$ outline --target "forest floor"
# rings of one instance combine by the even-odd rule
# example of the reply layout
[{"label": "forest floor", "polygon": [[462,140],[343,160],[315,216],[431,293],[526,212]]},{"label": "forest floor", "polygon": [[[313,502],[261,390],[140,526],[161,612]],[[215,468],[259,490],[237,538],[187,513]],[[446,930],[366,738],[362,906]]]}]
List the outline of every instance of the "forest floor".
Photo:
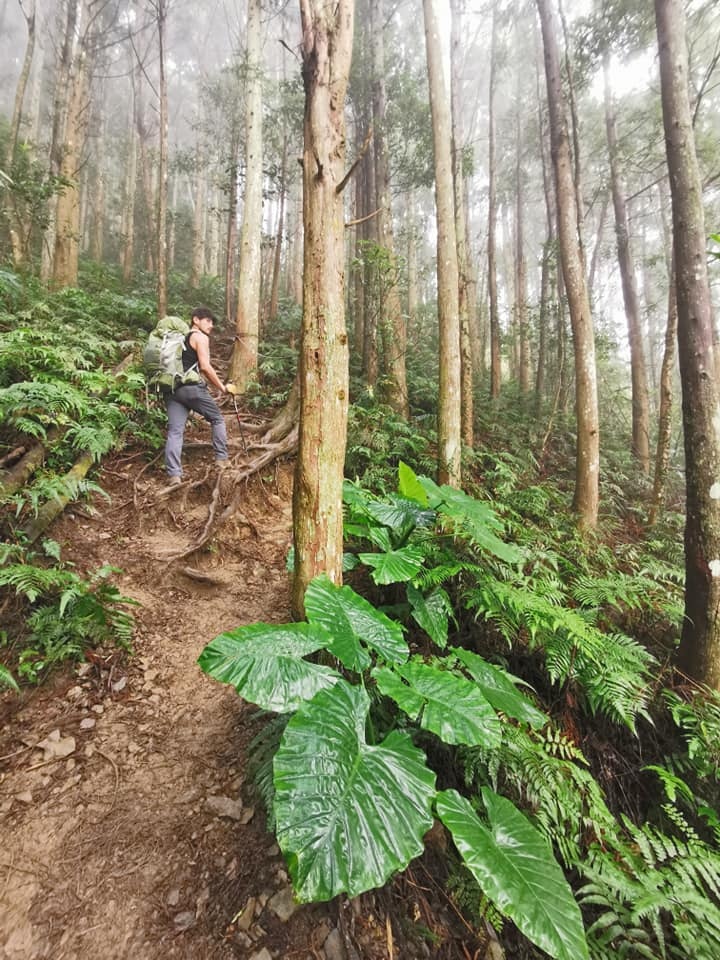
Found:
[{"label": "forest floor", "polygon": [[[276,463],[246,483],[242,507],[205,548],[180,561],[167,559],[195,541],[204,527],[215,483],[206,424],[191,426],[184,457],[188,485],[165,497],[161,460],[146,469],[142,450],[105,460],[98,481],[111,499],[95,498],[93,512],[71,507],[49,532],[80,572],[112,564],[123,570],[113,578],[122,593],[138,602],[132,654],[114,648],[90,653],[78,667],[59,671],[43,686],[3,695],[0,705],[0,960],[95,960],[195,958],[199,960],[412,960],[417,957],[480,958],[489,955],[443,893],[426,856],[389,887],[350,901],[298,906],[293,900],[284,861],[246,785],[246,750],[264,720],[231,689],[204,676],[195,662],[204,647],[215,635],[244,623],[289,621],[289,578],[284,564],[291,539],[291,462]],[[220,479],[221,499],[229,501],[242,455],[235,447],[232,466]]]}]

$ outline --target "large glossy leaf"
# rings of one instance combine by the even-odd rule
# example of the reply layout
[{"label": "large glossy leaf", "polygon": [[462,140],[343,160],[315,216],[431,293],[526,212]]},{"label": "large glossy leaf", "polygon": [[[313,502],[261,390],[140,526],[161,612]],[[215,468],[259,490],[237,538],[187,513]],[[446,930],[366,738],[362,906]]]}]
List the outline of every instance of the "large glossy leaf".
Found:
[{"label": "large glossy leaf", "polygon": [[304,602],[307,617],[310,622],[321,625],[332,639],[326,648],[349,669],[361,672],[369,666],[370,658],[360,642],[375,650],[388,662],[403,662],[407,659],[409,651],[402,634],[401,626],[387,617],[349,587],[336,585],[323,575],[312,580],[306,591]]},{"label": "large glossy leaf", "polygon": [[232,684],[243,698],[268,710],[282,713],[296,710],[303,701],[311,699],[319,690],[332,686],[339,680],[339,675],[331,668],[306,661],[302,658],[321,649],[329,642],[327,636],[305,623],[276,625],[259,623],[241,627],[218,636],[205,647],[198,660],[202,670],[219,681]]},{"label": "large glossy leaf", "polygon": [[424,509],[412,499],[391,495],[386,500],[370,502],[367,506],[368,513],[378,521],[388,527],[399,537],[405,536],[416,527],[427,527],[433,522],[436,516],[434,511]]},{"label": "large glossy leaf", "polygon": [[398,491],[409,500],[414,500],[424,507],[428,507],[428,496],[425,492],[419,478],[413,469],[401,460],[398,469]]},{"label": "large glossy leaf", "polygon": [[423,837],[432,824],[431,804],[435,793],[435,777],[425,764],[425,757],[406,735],[395,730],[378,746],[367,744],[364,731],[370,701],[364,690],[341,681],[331,690],[321,691],[312,701],[303,705],[287,726],[274,761],[275,808],[278,842],[287,860],[297,898],[302,901],[326,901],[344,891],[351,897],[384,883],[391,874],[402,869],[423,850]]},{"label": "large glossy leaf", "polygon": [[452,790],[439,793],[436,800],[436,808],[440,818],[451,833],[456,846],[484,892],[501,912],[508,916],[530,940],[557,960],[587,960],[588,950],[581,915],[571,889],[544,838],[512,802],[483,787],[482,796],[490,823],[489,828],[480,821],[468,801]]},{"label": "large glossy leaf", "polygon": [[458,658],[466,667],[486,698],[496,710],[536,728],[544,726],[548,721],[548,717],[533,705],[531,701],[518,690],[507,672],[491,664],[475,653],[461,648],[455,651]]},{"label": "large glossy leaf", "polygon": [[435,588],[426,596],[410,582],[407,587],[407,595],[411,608],[413,617],[420,627],[428,634],[435,644],[442,648],[447,646],[449,618],[453,615],[452,605],[446,591],[440,587]]},{"label": "large glossy leaf", "polygon": [[406,582],[412,580],[421,568],[424,560],[424,553],[418,547],[406,547],[382,553],[362,553],[357,555],[362,562],[372,568],[372,578],[376,584],[385,584]]},{"label": "large glossy leaf", "polygon": [[414,659],[406,664],[395,668],[378,668],[372,672],[382,693],[390,697],[414,720],[419,720],[421,726],[437,735],[446,743],[476,745],[481,743],[496,747],[500,741],[500,725],[495,712],[474,683],[460,676]]},{"label": "large glossy leaf", "polygon": [[419,479],[426,492],[430,506],[438,511],[454,529],[464,531],[476,545],[507,563],[516,564],[522,559],[522,553],[518,548],[501,540],[498,535],[502,530],[502,523],[488,504],[470,497],[462,491],[447,485],[439,486],[426,476]]}]

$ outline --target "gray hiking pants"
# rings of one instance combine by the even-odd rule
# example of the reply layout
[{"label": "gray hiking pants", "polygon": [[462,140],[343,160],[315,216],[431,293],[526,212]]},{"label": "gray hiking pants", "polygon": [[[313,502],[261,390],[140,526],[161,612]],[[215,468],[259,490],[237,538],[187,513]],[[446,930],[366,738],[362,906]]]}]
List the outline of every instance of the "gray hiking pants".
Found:
[{"label": "gray hiking pants", "polygon": [[226,425],[221,412],[204,383],[181,385],[172,393],[166,394],[166,406],[168,417],[168,431],[165,449],[165,467],[169,477],[182,475],[181,459],[185,424],[190,411],[195,411],[212,425],[212,443],[216,460],[228,460],[228,454]]}]

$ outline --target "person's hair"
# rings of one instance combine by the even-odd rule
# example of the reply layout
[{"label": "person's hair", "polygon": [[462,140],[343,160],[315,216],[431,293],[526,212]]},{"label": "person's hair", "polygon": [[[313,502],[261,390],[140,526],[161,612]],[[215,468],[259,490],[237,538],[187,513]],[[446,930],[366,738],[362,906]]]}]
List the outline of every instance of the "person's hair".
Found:
[{"label": "person's hair", "polygon": [[201,306],[195,308],[192,312],[191,319],[197,318],[198,320],[208,318],[212,320],[215,324],[216,319],[211,310],[205,307]]}]

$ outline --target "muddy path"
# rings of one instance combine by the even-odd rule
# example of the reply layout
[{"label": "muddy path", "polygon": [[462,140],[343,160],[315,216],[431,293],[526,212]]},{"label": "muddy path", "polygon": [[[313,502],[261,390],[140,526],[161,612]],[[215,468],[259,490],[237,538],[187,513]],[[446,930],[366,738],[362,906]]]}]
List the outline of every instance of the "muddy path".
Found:
[{"label": "muddy path", "polygon": [[[261,960],[374,960],[382,957],[471,956],[456,918],[428,912],[427,884],[412,895],[412,872],[393,895],[383,891],[352,902],[297,906],[293,902],[284,862],[246,783],[247,748],[264,721],[230,689],[202,675],[195,661],[206,643],[223,630],[254,621],[283,622],[289,619],[289,578],[284,564],[291,537],[291,463],[273,466],[247,484],[241,510],[201,552],[174,564],[165,558],[194,541],[203,527],[216,479],[209,467],[210,449],[200,444],[185,451],[187,489],[169,499],[157,499],[164,482],[159,463],[144,472],[141,453],[127,453],[105,463],[98,479],[111,498],[94,500],[95,513],[70,509],[49,532],[80,571],[93,570],[108,562],[123,569],[114,579],[123,593],[139,602],[133,654],[108,649],[57,675],[41,688],[3,696],[0,738],[0,815],[3,821],[0,860],[0,956],[3,960],[117,958],[152,960],[179,957]],[[433,948],[421,939],[403,940],[406,922],[444,935]],[[234,468],[220,479],[222,498],[233,495]]]}]

